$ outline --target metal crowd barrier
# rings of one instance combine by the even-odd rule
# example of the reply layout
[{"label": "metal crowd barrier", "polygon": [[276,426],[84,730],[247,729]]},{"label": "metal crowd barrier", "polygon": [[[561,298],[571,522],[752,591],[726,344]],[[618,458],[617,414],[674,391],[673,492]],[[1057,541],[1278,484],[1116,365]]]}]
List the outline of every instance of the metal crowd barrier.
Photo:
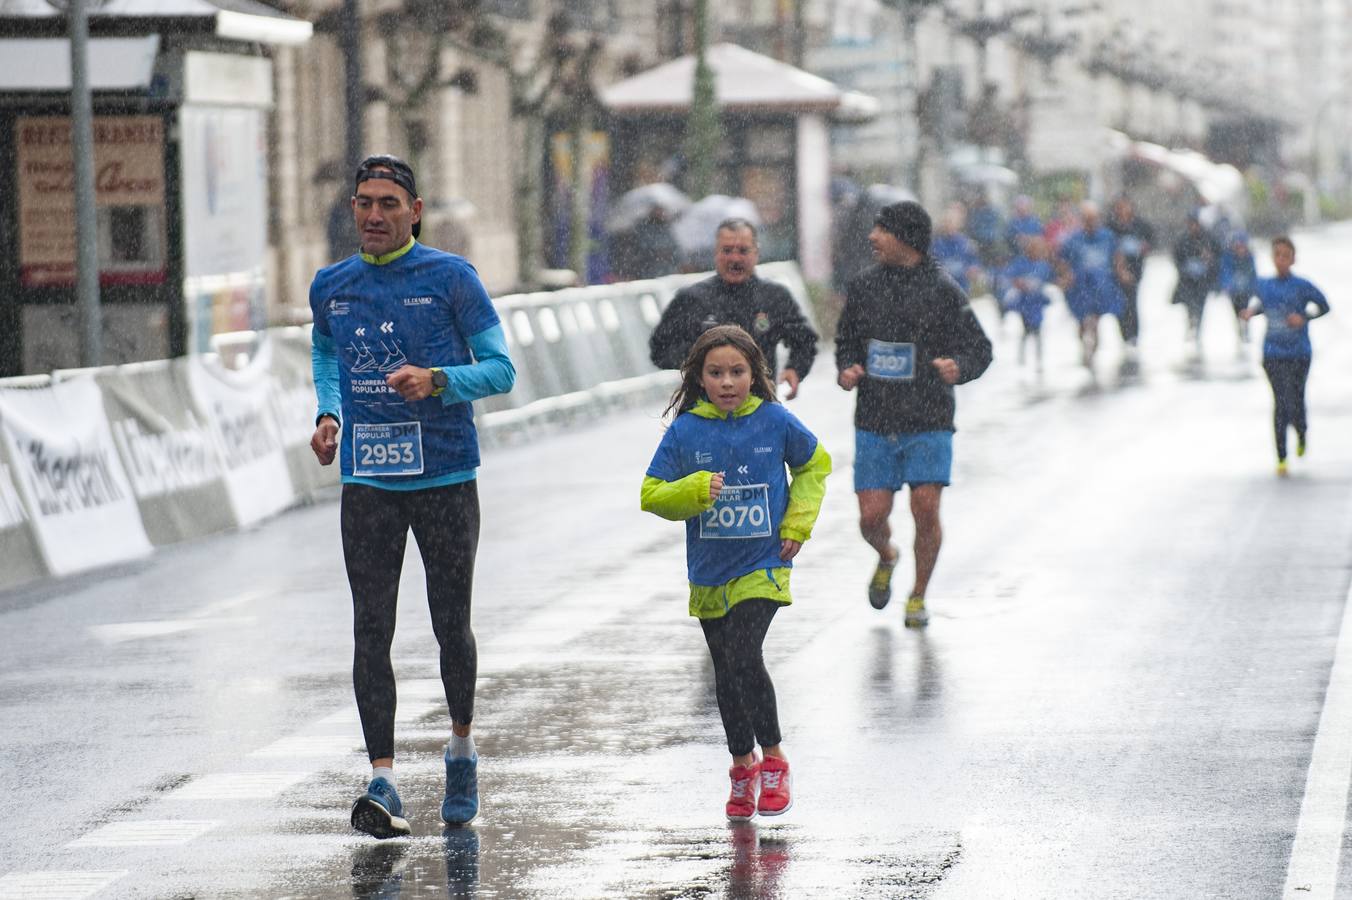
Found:
[{"label": "metal crowd barrier", "polygon": [[[309,448],[316,402],[311,377],[309,328],[292,326],[220,337],[214,354],[0,380],[0,591],[47,576],[60,576],[144,556],[158,546],[255,523],[297,503],[309,502],[338,484],[337,466],[318,467]],[[476,422],[485,448],[636,404],[661,404],[678,383],[675,372],[655,370],[648,358],[648,336],[679,287],[706,275],[685,275],[628,283],[505,296],[495,300],[518,376],[512,393],[476,402]],[[785,283],[810,318],[811,312],[796,263],[761,265],[760,275]]]}]

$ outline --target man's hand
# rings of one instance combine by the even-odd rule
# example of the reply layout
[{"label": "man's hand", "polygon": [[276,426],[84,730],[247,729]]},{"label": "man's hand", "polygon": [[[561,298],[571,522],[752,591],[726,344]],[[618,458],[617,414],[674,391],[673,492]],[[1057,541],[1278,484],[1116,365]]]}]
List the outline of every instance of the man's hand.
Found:
[{"label": "man's hand", "polygon": [[780,560],[785,561],[792,560],[797,554],[801,548],[802,543],[791,539],[783,538],[781,541],[781,547]]},{"label": "man's hand", "polygon": [[845,369],[840,371],[838,377],[838,383],[841,388],[848,391],[854,389],[866,374],[864,367],[859,364],[855,364]]},{"label": "man's hand", "polygon": [[940,358],[932,361],[932,364],[936,369],[941,380],[950,385],[956,384],[959,377],[959,368],[956,362],[950,358]]},{"label": "man's hand", "polygon": [[798,373],[793,368],[785,368],[781,374],[780,381],[788,386],[788,391],[784,399],[791,400],[797,396],[800,379]]},{"label": "man's hand", "polygon": [[720,472],[712,473],[709,490],[710,499],[716,500],[721,492],[724,485],[724,474]]},{"label": "man's hand", "polygon": [[1294,312],[1287,315],[1286,320],[1288,326],[1294,329],[1298,329],[1303,327],[1307,321],[1306,317],[1299,313]]},{"label": "man's hand", "polygon": [[431,378],[432,373],[430,369],[406,364],[386,376],[386,384],[399,393],[405,401],[418,401],[430,397],[434,389]]},{"label": "man's hand", "polygon": [[1245,307],[1238,312],[1240,319],[1244,321],[1249,321],[1254,317],[1255,313],[1253,309]]},{"label": "man's hand", "polygon": [[326,416],[320,419],[311,439],[311,448],[321,465],[331,465],[335,458],[337,446],[338,423],[332,417]]}]

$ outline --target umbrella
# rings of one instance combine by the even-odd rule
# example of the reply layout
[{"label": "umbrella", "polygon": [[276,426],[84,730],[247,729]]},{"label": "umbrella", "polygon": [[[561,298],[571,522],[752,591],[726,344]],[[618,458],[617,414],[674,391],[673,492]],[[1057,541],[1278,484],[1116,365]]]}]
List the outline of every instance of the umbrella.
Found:
[{"label": "umbrella", "polygon": [[688,208],[674,224],[673,232],[678,244],[687,257],[695,256],[703,252],[713,253],[717,226],[727,218],[743,218],[758,227],[763,223],[753,202],[746,198],[715,194],[703,198]]},{"label": "umbrella", "polygon": [[624,232],[632,229],[656,208],[664,209],[674,217],[685,211],[691,205],[688,197],[677,188],[665,182],[659,182],[641,186],[627,192],[617,201],[607,217],[605,228],[608,233]]},{"label": "umbrella", "polygon": [[1007,167],[992,163],[977,163],[955,168],[955,174],[958,179],[968,184],[981,185],[989,184],[1012,187],[1019,183],[1019,177],[1017,173]]}]

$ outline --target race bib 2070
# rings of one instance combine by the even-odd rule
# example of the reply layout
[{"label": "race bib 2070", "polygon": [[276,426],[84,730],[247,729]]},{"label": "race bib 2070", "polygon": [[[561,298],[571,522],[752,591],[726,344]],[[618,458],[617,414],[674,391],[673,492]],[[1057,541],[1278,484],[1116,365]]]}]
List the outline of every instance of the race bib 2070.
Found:
[{"label": "race bib 2070", "polygon": [[767,537],[771,535],[771,522],[768,489],[766,484],[723,486],[714,506],[700,515],[700,539],[746,539]]}]

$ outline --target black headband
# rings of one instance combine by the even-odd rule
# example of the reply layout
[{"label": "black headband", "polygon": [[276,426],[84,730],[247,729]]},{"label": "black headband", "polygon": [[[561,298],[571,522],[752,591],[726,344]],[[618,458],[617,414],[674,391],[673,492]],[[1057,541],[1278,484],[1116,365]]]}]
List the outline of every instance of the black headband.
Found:
[{"label": "black headband", "polygon": [[[366,181],[375,179],[390,180],[406,190],[414,201],[419,197],[412,169],[404,160],[391,155],[375,155],[367,158],[360,163],[356,171],[355,182],[357,186]],[[415,222],[412,227],[412,234],[416,239],[420,236],[421,222]]]},{"label": "black headband", "polygon": [[414,200],[418,197],[414,176],[411,167],[400,158],[389,155],[376,155],[363,160],[356,170],[355,181],[356,186],[371,179],[382,179],[392,181],[405,189]]}]

